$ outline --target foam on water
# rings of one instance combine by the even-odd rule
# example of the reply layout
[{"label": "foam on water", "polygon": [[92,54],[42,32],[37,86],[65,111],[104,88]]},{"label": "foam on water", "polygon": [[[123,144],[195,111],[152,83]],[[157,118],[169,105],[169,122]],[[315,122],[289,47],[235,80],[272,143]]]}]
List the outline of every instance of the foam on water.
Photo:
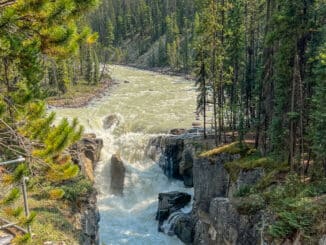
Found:
[{"label": "foam on water", "polygon": [[[73,109],[55,109],[59,118],[66,117],[70,118],[77,117],[87,132],[95,133],[105,141],[101,156],[101,160],[96,170],[96,185],[99,192],[98,203],[101,217],[100,226],[100,235],[102,244],[130,244],[134,245],[141,244],[182,244],[176,237],[170,237],[157,231],[157,224],[155,217],[157,206],[158,192],[177,191],[193,192],[191,189],[185,189],[182,182],[169,180],[163,173],[157,164],[144,157],[144,150],[150,138],[166,132],[171,128],[182,127],[190,127],[195,117],[194,112],[196,107],[195,102],[195,92],[194,83],[178,77],[168,76],[121,66],[111,66],[111,75],[114,79],[122,82],[107,95],[86,107]],[[124,195],[120,197],[114,196],[109,193],[110,186],[110,157],[119,152],[125,164],[126,170]],[[114,125],[109,129],[103,129],[103,120],[107,115],[118,115],[119,123]],[[130,83],[123,83],[126,79]]]}]

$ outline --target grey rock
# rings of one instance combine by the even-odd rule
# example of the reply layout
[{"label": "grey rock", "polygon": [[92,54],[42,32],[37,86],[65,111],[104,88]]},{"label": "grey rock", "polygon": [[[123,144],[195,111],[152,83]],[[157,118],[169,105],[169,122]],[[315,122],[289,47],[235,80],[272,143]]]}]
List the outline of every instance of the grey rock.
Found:
[{"label": "grey rock", "polygon": [[187,148],[183,151],[182,155],[182,159],[180,163],[179,170],[180,173],[183,177],[184,183],[186,187],[192,187],[193,185],[193,165],[194,159],[193,154],[194,154],[192,149],[188,148]]},{"label": "grey rock", "polygon": [[113,125],[118,123],[119,121],[119,120],[118,116],[113,114],[114,115],[110,115],[106,117],[103,121],[103,128],[106,129],[110,129]]},{"label": "grey rock", "polygon": [[82,232],[80,244],[85,245],[98,245],[99,243],[99,226],[100,216],[99,211],[97,205],[97,197],[96,199],[97,192],[94,190],[87,200],[82,203],[81,210],[81,227],[83,232]]},{"label": "grey rock", "polygon": [[261,217],[259,213],[255,215],[251,216],[240,215],[237,211],[232,205],[228,198],[214,198],[211,202],[209,212],[211,223],[217,233],[215,238],[216,244],[222,244],[226,242],[229,244],[246,245],[250,245],[259,244],[260,239],[260,235],[258,231],[258,225]]},{"label": "grey rock", "polygon": [[123,194],[124,184],[125,173],[126,169],[125,170],[124,164],[119,155],[115,154],[116,155],[112,155],[110,168],[111,170],[111,182],[110,189],[112,194],[117,195],[121,195]]},{"label": "grey rock", "polygon": [[[76,229],[81,231],[80,240],[80,244],[85,245],[99,245],[99,221],[100,217],[99,212],[97,205],[97,193],[95,187],[90,194],[86,198],[82,198],[79,204],[79,208],[74,216],[75,216],[75,220],[74,225]],[[96,165],[100,158],[101,150],[103,146],[103,140],[96,138],[96,134],[88,134],[84,135],[82,139],[70,148],[70,153],[74,162],[78,164],[84,176],[88,178],[93,181],[94,171]]]},{"label": "grey rock", "polygon": [[254,185],[257,181],[263,177],[264,173],[264,169],[262,168],[255,168],[257,169],[247,170],[248,171],[242,170],[240,172],[236,183],[237,185],[237,189],[241,188],[241,187]]},{"label": "grey rock", "polygon": [[226,197],[228,193],[228,190],[230,178],[228,173],[224,167],[224,163],[225,163],[233,159],[233,156],[229,154],[222,154],[213,159],[205,158],[196,158],[194,162],[193,172],[194,176],[194,194],[195,206],[207,212],[208,211],[211,199],[217,197]]},{"label": "grey rock", "polygon": [[191,214],[182,214],[184,215],[180,215],[178,219],[175,220],[175,223],[173,229],[174,233],[183,243],[188,244],[192,244],[193,240],[194,240],[195,228],[195,223],[193,219],[192,218]]},{"label": "grey rock", "polygon": [[159,193],[158,200],[159,200],[158,205],[158,209],[156,215],[156,221],[157,219],[159,223],[158,226],[158,230],[162,232],[162,225],[165,220],[173,213],[179,210],[187,205],[191,200],[191,195],[181,192],[169,192],[167,193]]}]

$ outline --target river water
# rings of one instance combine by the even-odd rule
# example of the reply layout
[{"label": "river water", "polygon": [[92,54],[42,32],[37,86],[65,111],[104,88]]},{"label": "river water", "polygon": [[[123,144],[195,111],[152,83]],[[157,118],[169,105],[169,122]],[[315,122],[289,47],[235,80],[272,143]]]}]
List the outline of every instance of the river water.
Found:
[{"label": "river water", "polygon": [[[155,221],[158,193],[176,190],[190,192],[192,191],[184,188],[182,182],[169,180],[155,163],[144,156],[144,151],[149,139],[155,136],[166,133],[172,128],[184,127],[188,129],[195,118],[195,109],[196,93],[193,81],[187,81],[181,77],[164,75],[157,73],[121,66],[110,66],[110,73],[113,79],[119,82],[108,94],[85,107],[70,109],[55,109],[58,117],[78,118],[80,123],[85,126],[85,133],[94,133],[105,141],[101,156],[101,160],[96,170],[96,185],[99,192],[98,201],[101,216],[100,227],[100,238],[102,244],[132,244],[130,245],[182,244],[176,237],[170,237],[157,231],[157,222]],[[111,195],[109,191],[110,187],[110,162],[111,156],[118,152],[125,163],[126,171],[124,195],[120,197]],[[103,119],[110,115],[116,115],[120,121],[108,129],[103,129]]]}]

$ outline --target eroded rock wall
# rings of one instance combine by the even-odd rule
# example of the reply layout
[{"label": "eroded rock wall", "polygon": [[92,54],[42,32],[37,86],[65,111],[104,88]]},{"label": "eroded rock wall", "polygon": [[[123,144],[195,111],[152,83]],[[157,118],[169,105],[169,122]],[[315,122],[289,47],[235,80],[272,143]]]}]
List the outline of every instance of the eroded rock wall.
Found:
[{"label": "eroded rock wall", "polygon": [[[80,240],[80,244],[85,245],[99,245],[99,226],[100,216],[97,204],[97,192],[94,187],[91,192],[87,197],[80,200],[79,207],[75,215],[75,224],[74,224],[81,234]],[[83,136],[81,140],[71,147],[70,152],[72,156],[73,160],[80,168],[83,175],[94,184],[94,172],[96,165],[100,159],[100,155],[103,144],[103,140],[95,137],[97,136],[93,134],[89,134]]]}]

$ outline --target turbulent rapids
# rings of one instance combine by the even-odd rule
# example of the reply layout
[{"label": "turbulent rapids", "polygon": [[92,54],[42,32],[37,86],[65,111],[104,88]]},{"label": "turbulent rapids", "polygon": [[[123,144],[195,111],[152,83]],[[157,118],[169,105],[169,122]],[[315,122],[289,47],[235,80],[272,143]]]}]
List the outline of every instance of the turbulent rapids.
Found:
[{"label": "turbulent rapids", "polygon": [[[170,237],[162,233],[158,233],[155,218],[158,193],[176,190],[190,192],[183,188],[183,182],[169,180],[163,173],[159,166],[144,156],[144,150],[150,138],[167,132],[172,128],[184,127],[189,128],[195,117],[195,90],[194,83],[179,77],[163,75],[156,73],[120,66],[110,66],[112,78],[120,83],[115,88],[111,89],[110,93],[86,107],[74,109],[56,109],[58,117],[78,118],[80,123],[84,125],[86,132],[92,132],[104,140],[104,147],[102,151],[101,161],[96,172],[96,184],[99,192],[98,203],[101,215],[100,228],[101,244],[181,244],[176,237]],[[123,196],[115,196],[110,193],[110,161],[112,154],[120,154],[126,169]]]}]

